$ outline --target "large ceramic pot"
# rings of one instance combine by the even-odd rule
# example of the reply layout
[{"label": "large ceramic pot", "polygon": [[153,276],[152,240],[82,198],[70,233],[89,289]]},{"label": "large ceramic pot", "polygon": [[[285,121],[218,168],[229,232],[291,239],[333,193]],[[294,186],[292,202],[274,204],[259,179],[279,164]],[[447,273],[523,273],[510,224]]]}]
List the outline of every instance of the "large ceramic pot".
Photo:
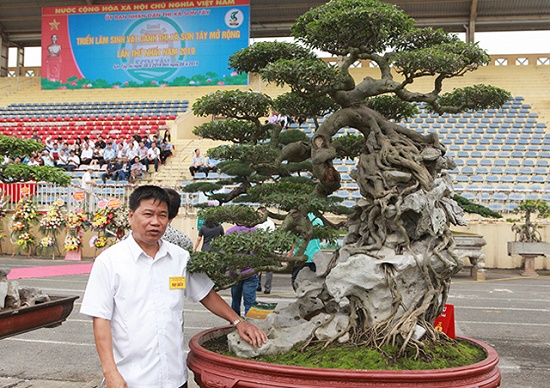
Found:
[{"label": "large ceramic pot", "polygon": [[222,327],[204,331],[194,336],[190,342],[190,352],[188,356],[188,365],[195,375],[195,381],[203,388],[261,387],[310,388],[339,387],[344,388],[373,387],[416,387],[430,388],[471,387],[482,388],[498,387],[502,378],[497,365],[499,360],[496,351],[487,345],[472,339],[461,337],[462,340],[469,341],[483,348],[487,354],[486,360],[469,366],[437,370],[405,371],[381,371],[308,368],[278,365],[229,357],[206,350],[201,346],[204,342],[228,333],[232,327]]}]

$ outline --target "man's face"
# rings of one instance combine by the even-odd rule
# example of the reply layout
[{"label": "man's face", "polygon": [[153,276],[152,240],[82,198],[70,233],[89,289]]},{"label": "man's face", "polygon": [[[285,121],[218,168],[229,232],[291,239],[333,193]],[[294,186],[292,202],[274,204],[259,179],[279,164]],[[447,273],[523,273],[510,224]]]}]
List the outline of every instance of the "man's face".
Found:
[{"label": "man's face", "polygon": [[141,242],[149,245],[157,242],[163,236],[168,224],[168,208],[167,203],[152,199],[141,200],[139,207],[134,211],[130,210],[129,221],[134,238],[138,244]]}]

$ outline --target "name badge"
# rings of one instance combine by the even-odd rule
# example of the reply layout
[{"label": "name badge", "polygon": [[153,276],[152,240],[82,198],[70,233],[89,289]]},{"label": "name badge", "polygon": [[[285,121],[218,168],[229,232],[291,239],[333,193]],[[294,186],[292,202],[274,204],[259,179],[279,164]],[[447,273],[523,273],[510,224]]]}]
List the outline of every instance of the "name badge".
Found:
[{"label": "name badge", "polygon": [[177,277],[170,277],[169,280],[170,285],[170,289],[185,289],[186,287],[186,277],[184,276],[179,276]]}]

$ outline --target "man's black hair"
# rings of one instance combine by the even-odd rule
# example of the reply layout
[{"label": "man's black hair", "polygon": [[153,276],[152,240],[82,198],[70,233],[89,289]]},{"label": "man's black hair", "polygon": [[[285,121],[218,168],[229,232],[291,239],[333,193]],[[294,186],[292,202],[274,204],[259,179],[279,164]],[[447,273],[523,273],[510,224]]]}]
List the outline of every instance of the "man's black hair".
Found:
[{"label": "man's black hair", "polygon": [[140,205],[141,201],[146,200],[153,199],[153,200],[166,203],[166,204],[169,209],[171,200],[167,192],[162,188],[158,186],[150,185],[143,185],[135,189],[130,196],[129,201],[129,207],[132,211],[136,211]]},{"label": "man's black hair", "polygon": [[168,218],[171,220],[175,218],[178,215],[180,206],[181,206],[181,197],[179,193],[173,189],[169,188],[164,189],[168,194],[170,198],[170,204],[168,208],[168,213],[169,211]]}]

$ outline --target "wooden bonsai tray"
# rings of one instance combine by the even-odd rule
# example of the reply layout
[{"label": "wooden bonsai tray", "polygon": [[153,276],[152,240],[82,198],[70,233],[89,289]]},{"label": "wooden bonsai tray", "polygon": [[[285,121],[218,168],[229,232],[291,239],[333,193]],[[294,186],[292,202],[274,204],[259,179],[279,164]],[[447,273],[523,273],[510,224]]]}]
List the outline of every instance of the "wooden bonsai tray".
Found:
[{"label": "wooden bonsai tray", "polygon": [[16,335],[44,327],[53,327],[61,325],[69,315],[73,308],[74,301],[80,297],[76,296],[70,296],[66,297],[60,296],[50,296],[50,301],[33,306],[10,310],[0,312],[0,339]]}]

